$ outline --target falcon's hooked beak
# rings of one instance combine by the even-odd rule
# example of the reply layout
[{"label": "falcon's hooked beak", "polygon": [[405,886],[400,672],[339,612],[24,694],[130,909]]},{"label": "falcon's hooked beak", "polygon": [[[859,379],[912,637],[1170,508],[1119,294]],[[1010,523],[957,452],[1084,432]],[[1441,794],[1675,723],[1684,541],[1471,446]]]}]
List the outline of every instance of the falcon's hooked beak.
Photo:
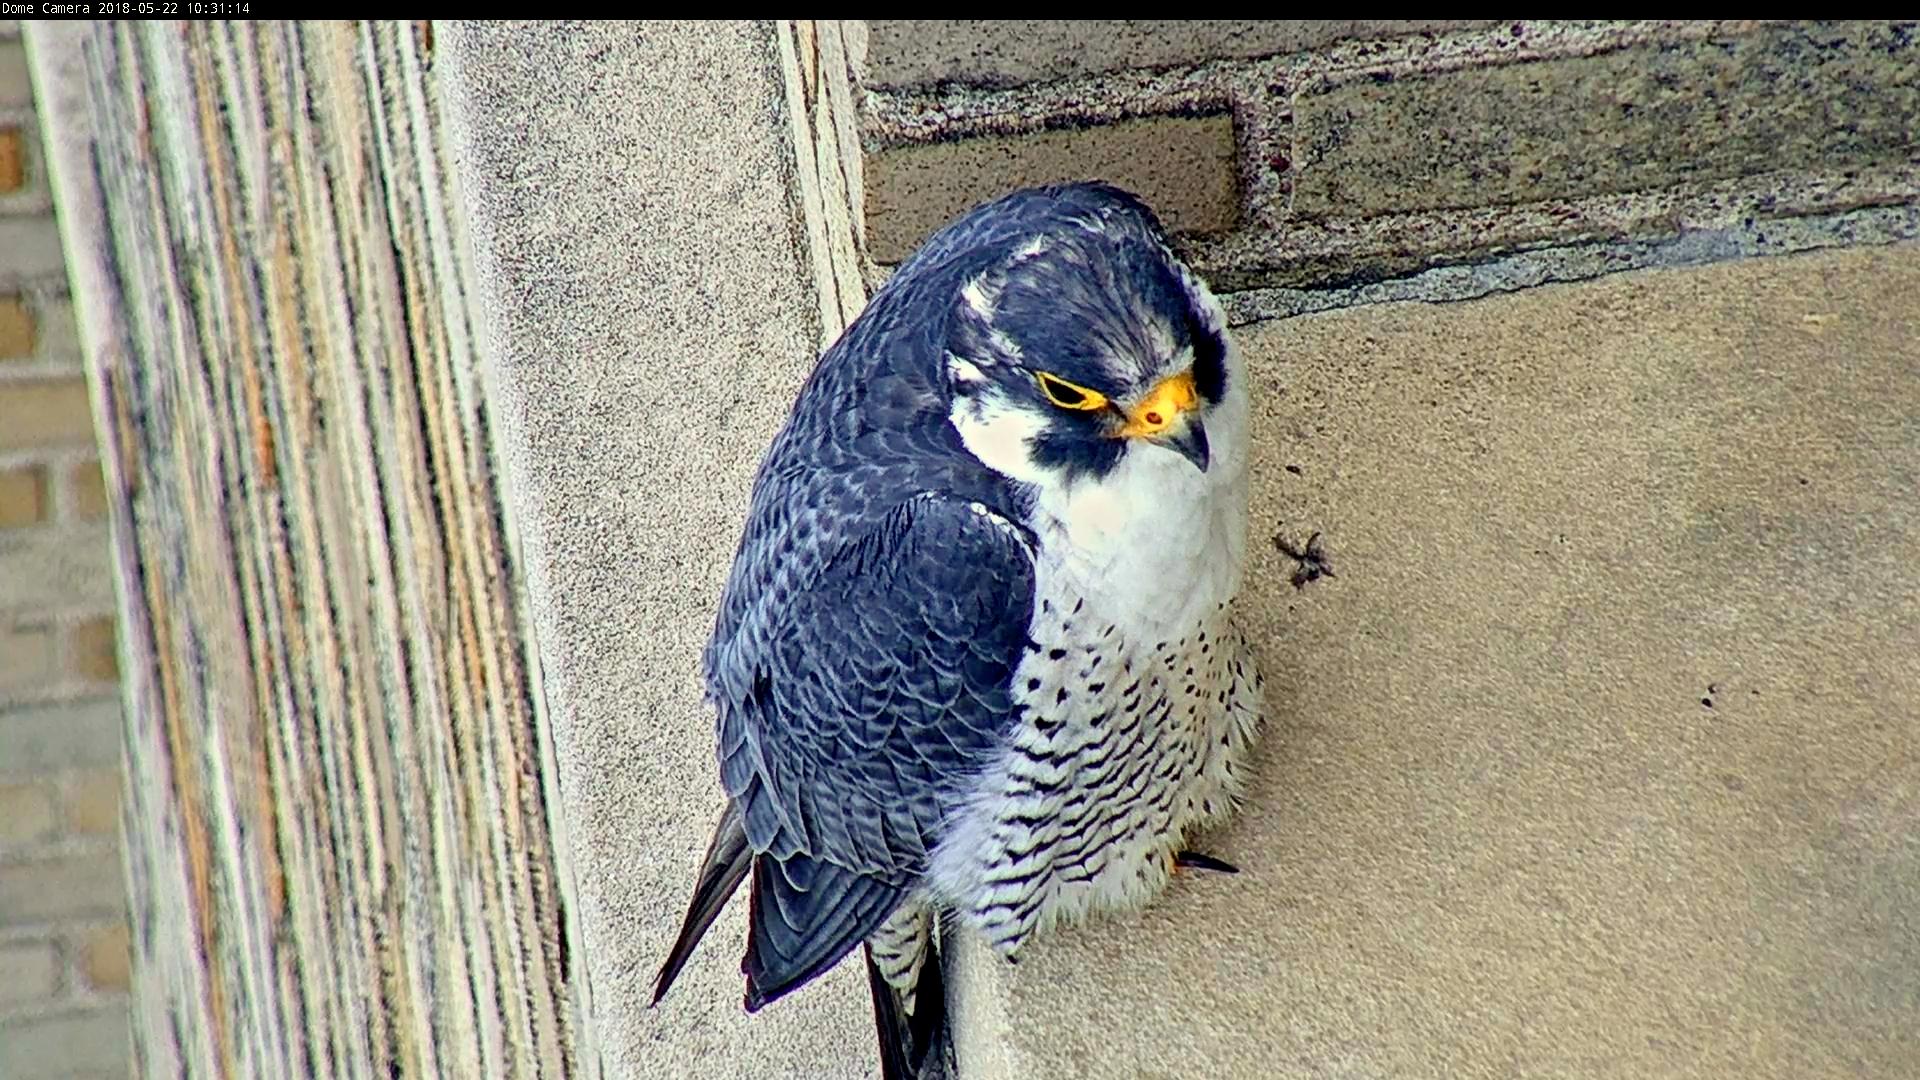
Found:
[{"label": "falcon's hooked beak", "polygon": [[1151,389],[1140,401],[1125,410],[1126,421],[1115,433],[1121,437],[1142,438],[1177,451],[1204,473],[1210,460],[1209,444],[1198,411],[1202,403],[1197,391],[1192,371],[1188,370],[1163,380]]}]

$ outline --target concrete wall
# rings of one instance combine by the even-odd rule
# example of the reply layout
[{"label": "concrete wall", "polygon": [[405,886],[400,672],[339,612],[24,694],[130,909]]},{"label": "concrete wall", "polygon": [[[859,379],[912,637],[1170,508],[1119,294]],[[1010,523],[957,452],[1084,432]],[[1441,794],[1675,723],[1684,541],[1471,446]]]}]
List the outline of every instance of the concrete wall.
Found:
[{"label": "concrete wall", "polygon": [[121,1077],[128,1072],[128,936],[120,831],[122,732],[114,619],[115,602],[105,492],[25,52],[16,23],[0,24],[0,1075],[15,1080],[54,1076]]}]

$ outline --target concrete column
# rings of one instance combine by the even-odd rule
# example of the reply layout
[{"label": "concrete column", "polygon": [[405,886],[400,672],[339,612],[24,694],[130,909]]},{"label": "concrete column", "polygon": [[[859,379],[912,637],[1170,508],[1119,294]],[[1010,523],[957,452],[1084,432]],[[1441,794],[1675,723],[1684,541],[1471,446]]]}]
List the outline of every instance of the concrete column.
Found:
[{"label": "concrete column", "polygon": [[558,829],[569,838],[593,1046],[607,1076],[868,1076],[876,1061],[863,972],[853,963],[753,1018],[741,1011],[745,904],[737,901],[714,928],[668,1000],[650,1012],[651,980],[677,929],[722,795],[715,776],[712,713],[702,702],[699,660],[742,524],[753,472],[823,342],[864,302],[844,170],[852,133],[833,120],[848,104],[842,27],[756,23],[631,25],[440,25],[437,42],[457,156],[468,186],[484,349],[500,391],[504,460],[514,489],[558,764]]},{"label": "concrete column", "polygon": [[572,979],[548,809],[550,767],[534,657],[527,651],[519,567],[493,466],[495,416],[475,361],[460,209],[439,143],[430,36],[415,24],[34,23],[26,26],[103,457],[118,573],[129,798],[124,820],[132,894],[135,1064],[153,1076],[566,1076],[576,1071]]}]

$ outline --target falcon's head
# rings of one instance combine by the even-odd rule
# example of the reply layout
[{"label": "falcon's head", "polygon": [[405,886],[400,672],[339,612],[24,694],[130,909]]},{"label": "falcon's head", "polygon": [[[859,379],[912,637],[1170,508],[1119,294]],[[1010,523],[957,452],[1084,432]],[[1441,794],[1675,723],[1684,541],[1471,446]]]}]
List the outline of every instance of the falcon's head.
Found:
[{"label": "falcon's head", "polygon": [[1102,480],[1131,455],[1179,455],[1204,475],[1212,462],[1207,419],[1227,394],[1227,345],[1221,309],[1203,284],[1170,250],[1160,225],[1143,203],[1116,188],[1076,184],[1038,212],[1029,205],[1006,209],[1012,229],[993,228],[997,204],[985,206],[955,226],[997,234],[993,261],[964,280],[948,327],[946,373],[952,396],[950,416],[968,449],[993,469],[1017,480],[1048,486]]}]

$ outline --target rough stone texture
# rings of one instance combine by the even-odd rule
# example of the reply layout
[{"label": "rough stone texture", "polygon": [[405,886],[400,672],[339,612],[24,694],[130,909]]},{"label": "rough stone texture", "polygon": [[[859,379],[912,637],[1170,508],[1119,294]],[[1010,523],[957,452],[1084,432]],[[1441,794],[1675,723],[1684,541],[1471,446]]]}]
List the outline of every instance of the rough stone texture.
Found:
[{"label": "rough stone texture", "polygon": [[1235,227],[1239,212],[1234,131],[1231,115],[1147,117],[1094,128],[1065,129],[904,146],[873,154],[866,163],[866,233],[871,257],[881,263],[899,263],[934,230],[979,202],[1031,184],[1086,179],[1108,180],[1141,194],[1172,229],[1187,233],[1220,233]]},{"label": "rough stone texture", "polygon": [[[504,532],[487,397],[476,380],[461,215],[440,142],[429,27],[412,23],[110,21],[29,26],[49,173],[66,237],[105,469],[103,484],[123,601],[126,725],[113,727],[104,768],[128,748],[127,860],[134,904],[132,1020],[142,1071],[156,1076],[574,1076],[570,956],[549,835],[538,684],[524,633],[517,561]],[[41,1016],[37,1028],[0,1031],[0,1076],[24,1059],[50,1072],[104,1066],[111,1041]],[[105,629],[78,610],[63,641],[81,676],[106,676]],[[77,349],[61,297],[43,288],[33,294],[45,328],[40,366]],[[0,606],[57,592],[0,576]],[[69,805],[74,822],[99,827],[104,806]],[[61,460],[56,479],[94,456],[90,448]],[[118,895],[121,857],[102,854]],[[38,911],[72,916],[47,894]],[[105,836],[69,839],[106,849]]]},{"label": "rough stone texture", "polygon": [[[1920,200],[1915,34],[1911,24],[1532,20],[1471,25],[1388,38],[1336,40],[1288,55],[1222,59],[1182,68],[1132,67],[998,90],[956,85],[899,89],[864,83],[862,141],[875,162],[908,147],[981,141],[1007,155],[1022,146],[1016,135],[1060,128],[1100,130],[1119,121],[1152,115],[1232,112],[1235,124],[1238,228],[1187,238],[1201,271],[1222,288],[1313,287],[1378,280],[1539,245],[1666,237],[1687,230]],[[941,205],[971,205],[1024,178],[1048,174],[1013,155],[971,189],[960,178],[926,188]],[[1159,168],[1151,151],[1131,167],[1149,175]],[[909,236],[887,250],[908,250],[918,238]]]},{"label": "rough stone texture", "polygon": [[1053,938],[1012,970],[962,957],[968,1076],[1578,1075],[1582,1076],[1911,1077],[1920,1044],[1920,685],[1913,668],[1920,640],[1920,244],[1617,276],[1454,305],[1383,305],[1254,325],[1239,331],[1256,379],[1254,521],[1299,541],[1319,530],[1338,577],[1293,589],[1287,560],[1266,546],[1254,558],[1242,611],[1267,668],[1272,715],[1247,814],[1203,846],[1243,868],[1238,877],[1191,875],[1145,915]]},{"label": "rough stone texture", "polygon": [[[137,979],[154,1072],[302,1072],[291,1031],[341,1073],[399,1058],[411,1074],[867,1075],[872,1041],[855,965],[752,1020],[738,1010],[738,903],[659,1011],[641,1008],[718,803],[694,665],[731,547],[752,468],[818,346],[859,306],[868,254],[901,254],[952,211],[1046,172],[1048,139],[1208,117],[1219,126],[1191,175],[1164,166],[1165,138],[1120,155],[1222,285],[1362,281],[1523,245],[1631,237],[1913,199],[1911,45],[1888,26],[1523,22],[1357,41],[1331,23],[1164,35],[1013,39],[1009,53],[922,60],[1013,91],[888,92],[859,65],[904,41],[857,25],[96,28],[116,114],[100,135],[110,190],[82,210],[90,370],[106,400],[108,463],[93,506],[82,445],[44,459],[59,519],[105,510],[143,570],[190,565],[197,588],[129,592],[136,760],[183,762],[178,806],[155,769],[136,780],[137,888],[164,898]],[[1210,846],[1249,872],[1187,881],[1147,916],[1062,938],[1012,973],[962,958],[956,1006],[975,1075],[1901,1075],[1916,1049],[1914,687],[1896,664],[1916,651],[1913,247],[1622,278],[1445,308],[1380,307],[1248,328],[1265,400],[1259,509],[1299,538],[1323,527],[1340,576],[1295,594],[1266,550],[1253,591],[1277,709],[1254,810]],[[0,221],[0,285],[44,321],[22,378],[52,379],[76,352],[48,221]],[[0,548],[0,604],[102,601],[98,564],[54,542]],[[61,1046],[126,1060],[113,1009],[25,1028],[0,1018],[0,1076],[68,1069]],[[98,752],[10,714],[0,718],[0,767]],[[521,662],[511,584],[526,566],[546,674]],[[444,104],[472,198],[460,200],[428,148]],[[102,825],[98,778],[58,781],[65,821]],[[88,607],[47,623],[48,666],[71,671]],[[1220,235],[1181,218],[1192,187],[1226,195]],[[192,212],[153,214],[150,146]],[[66,132],[67,194],[83,187],[94,146]],[[886,160],[921,165],[918,208],[895,196]],[[515,483],[496,502],[488,460],[497,423]],[[254,751],[301,790],[249,787]],[[254,715],[294,718],[278,741],[248,740]],[[481,274],[457,273],[471,207]],[[221,353],[221,342],[272,342],[268,361]],[[1099,143],[1072,143],[1073,169],[1106,166]],[[1616,91],[1655,123],[1594,109]],[[230,257],[233,237],[290,261]],[[199,623],[169,596],[215,597]],[[158,672],[196,676],[171,700]],[[252,71],[290,75],[253,94]],[[161,329],[138,338],[116,311]]]},{"label": "rough stone texture", "polygon": [[871,1076],[875,1052],[863,973],[851,964],[752,1018],[741,1010],[744,904],[736,902],[714,927],[669,998],[649,1011],[650,982],[677,929],[722,798],[715,773],[711,714],[703,704],[698,661],[741,525],[753,470],[815,357],[822,332],[806,215],[822,203],[794,191],[793,119],[782,55],[809,55],[767,24],[648,24],[644,26],[462,25],[439,31],[438,60],[449,84],[457,151],[467,170],[479,287],[491,318],[482,328],[505,416],[504,456],[514,489],[560,780],[557,806],[568,838],[597,1053],[607,1076]]},{"label": "rough stone texture", "polygon": [[856,57],[865,51],[865,24],[858,21],[794,20],[781,22],[776,29],[790,141],[794,155],[793,186],[805,228],[805,256],[809,265],[819,314],[819,346],[824,349],[863,308],[874,268],[866,253],[865,220],[849,208],[865,202],[863,156],[859,140],[859,113],[855,101]]},{"label": "rough stone texture", "polygon": [[869,86],[896,89],[951,83],[995,87],[1107,73],[1124,69],[1160,68],[1226,58],[1241,59],[1312,50],[1343,39],[1381,38],[1483,25],[1487,22],[1420,20],[871,20],[866,77]]},{"label": "rough stone texture", "polygon": [[1301,92],[1293,104],[1297,151],[1291,212],[1301,218],[1362,218],[1388,213],[1476,208],[1725,180],[1749,174],[1819,168],[1837,170],[1906,160],[1920,144],[1920,39],[1911,28],[1864,22],[1813,32],[1799,26],[1774,27],[1681,50],[1654,43],[1607,53],[1382,80],[1360,74]]}]

